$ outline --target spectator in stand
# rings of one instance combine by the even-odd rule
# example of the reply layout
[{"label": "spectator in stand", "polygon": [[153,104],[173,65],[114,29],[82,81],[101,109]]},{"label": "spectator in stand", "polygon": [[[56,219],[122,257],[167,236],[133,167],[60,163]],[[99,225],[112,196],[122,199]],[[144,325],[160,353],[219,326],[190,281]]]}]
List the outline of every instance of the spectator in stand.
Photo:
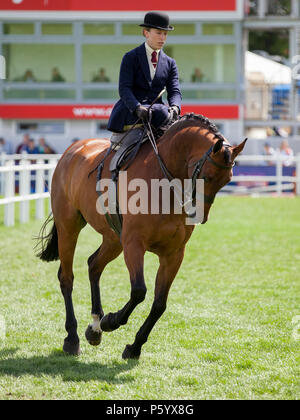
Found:
[{"label": "spectator in stand", "polygon": [[22,152],[26,152],[28,151],[29,141],[30,139],[29,134],[25,134],[23,138],[23,139],[22,143],[19,144],[16,149],[16,154],[21,154]]},{"label": "spectator in stand", "polygon": [[195,68],[194,72],[191,77],[191,82],[194,83],[199,83],[204,81],[204,75],[200,69],[201,68]]},{"label": "spectator in stand", "polygon": [[107,77],[106,72],[104,68],[100,68],[99,71],[96,76],[93,77],[92,82],[109,83],[110,81],[111,80]]},{"label": "spectator in stand", "polygon": [[34,72],[30,69],[27,69],[24,74],[20,79],[20,81],[27,82],[36,82],[37,80],[33,73]]},{"label": "spectator in stand", "polygon": [[[263,152],[264,156],[275,156],[276,153],[274,149],[270,144],[271,143],[265,143],[264,146],[264,150]],[[270,166],[275,164],[274,161],[268,160],[266,160],[265,163]]]},{"label": "spectator in stand", "polygon": [[53,148],[46,144],[45,149],[45,154],[55,154],[57,153]]},{"label": "spectator in stand", "polygon": [[37,154],[39,153],[39,149],[38,148],[35,144],[35,143],[34,139],[29,139],[29,141],[27,151],[28,154]]},{"label": "spectator in stand", "polygon": [[40,138],[38,144],[38,153],[45,154],[54,154],[56,153],[46,142],[44,138]]},{"label": "spectator in stand", "polygon": [[13,153],[12,146],[10,142],[7,142],[3,139],[5,138],[0,138],[0,153],[12,154]]},{"label": "spectator in stand", "polygon": [[283,165],[286,166],[291,166],[293,163],[294,152],[293,151],[289,145],[288,141],[287,140],[283,140],[281,143],[279,151],[280,156],[282,156],[286,158],[283,162]]},{"label": "spectator in stand", "polygon": [[65,79],[64,78],[60,73],[57,67],[56,67],[52,69],[52,73],[51,82],[65,82]]}]

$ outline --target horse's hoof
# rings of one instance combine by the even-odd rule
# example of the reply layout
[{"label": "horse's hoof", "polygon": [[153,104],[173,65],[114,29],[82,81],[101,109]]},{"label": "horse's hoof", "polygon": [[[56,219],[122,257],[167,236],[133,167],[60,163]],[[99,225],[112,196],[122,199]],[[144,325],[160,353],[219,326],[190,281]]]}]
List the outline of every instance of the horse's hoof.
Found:
[{"label": "horse's hoof", "polygon": [[135,351],[133,350],[133,346],[131,345],[126,345],[124,352],[123,350],[122,358],[125,359],[139,359],[141,352],[141,350]]},{"label": "horse's hoof", "polygon": [[118,328],[119,328],[120,325],[115,321],[115,314],[111,313],[107,313],[101,320],[100,323],[100,327],[102,331],[109,332],[113,331]]},{"label": "horse's hoof", "polygon": [[91,325],[89,325],[85,332],[85,336],[90,345],[95,346],[96,346],[100,345],[101,341],[102,333],[101,331],[98,332],[93,330]]},{"label": "horse's hoof", "polygon": [[64,352],[69,355],[75,356],[79,356],[81,353],[79,341],[78,343],[73,343],[69,341],[65,340],[64,342],[63,349]]}]

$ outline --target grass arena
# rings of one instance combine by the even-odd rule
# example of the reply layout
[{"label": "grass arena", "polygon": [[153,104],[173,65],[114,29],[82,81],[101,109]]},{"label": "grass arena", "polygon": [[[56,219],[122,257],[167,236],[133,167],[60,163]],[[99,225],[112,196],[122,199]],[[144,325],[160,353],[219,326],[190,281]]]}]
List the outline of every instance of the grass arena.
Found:
[{"label": "grass arena", "polygon": [[[74,288],[73,297],[78,323],[82,354],[78,357],[65,356],[61,348],[61,341],[64,336],[65,309],[57,278],[58,262],[46,264],[34,257],[32,237],[39,233],[41,222],[36,221],[9,228],[3,226],[3,207],[1,211],[0,235],[2,247],[0,263],[1,295],[0,318],[0,399],[99,399],[103,400],[190,399],[299,399],[300,291],[300,217],[300,197],[272,198],[223,197],[216,198],[207,224],[196,227],[186,249],[184,260],[170,291],[167,310],[154,328],[139,360],[122,360],[121,353],[126,344],[132,341],[138,328],[143,322],[151,307],[158,261],[155,255],[147,253],[145,259],[145,279],[148,290],[145,301],[138,306],[130,318],[128,324],[111,333],[104,333],[99,347],[90,347],[84,337],[84,332],[90,319],[90,289],[87,270],[87,258],[100,245],[101,237],[88,226],[80,234],[74,262]],[[105,268],[102,279],[102,300],[104,312],[117,310],[124,305],[130,292],[129,276],[122,255]]]}]

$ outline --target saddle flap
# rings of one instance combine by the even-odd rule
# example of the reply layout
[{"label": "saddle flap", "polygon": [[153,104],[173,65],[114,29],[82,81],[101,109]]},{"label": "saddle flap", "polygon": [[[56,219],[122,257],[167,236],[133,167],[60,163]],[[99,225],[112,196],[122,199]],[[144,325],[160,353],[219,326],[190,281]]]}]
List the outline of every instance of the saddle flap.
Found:
[{"label": "saddle flap", "polygon": [[144,133],[144,129],[138,128],[131,131],[127,133],[123,134],[123,139],[120,145],[120,147],[115,153],[111,160],[109,169],[112,171],[119,170],[127,161],[126,157],[131,155],[131,153],[135,147],[138,147],[142,140]]}]

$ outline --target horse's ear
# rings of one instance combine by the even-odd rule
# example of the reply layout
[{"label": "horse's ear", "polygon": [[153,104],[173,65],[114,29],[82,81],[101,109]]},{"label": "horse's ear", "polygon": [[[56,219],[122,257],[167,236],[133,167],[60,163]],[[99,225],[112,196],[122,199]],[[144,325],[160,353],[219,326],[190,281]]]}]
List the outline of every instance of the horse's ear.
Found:
[{"label": "horse's ear", "polygon": [[242,143],[237,146],[233,147],[233,149],[232,154],[234,160],[243,150],[248,139],[246,138]]},{"label": "horse's ear", "polygon": [[223,140],[221,139],[219,139],[215,144],[213,148],[213,153],[215,154],[219,152],[222,148],[223,144]]}]

